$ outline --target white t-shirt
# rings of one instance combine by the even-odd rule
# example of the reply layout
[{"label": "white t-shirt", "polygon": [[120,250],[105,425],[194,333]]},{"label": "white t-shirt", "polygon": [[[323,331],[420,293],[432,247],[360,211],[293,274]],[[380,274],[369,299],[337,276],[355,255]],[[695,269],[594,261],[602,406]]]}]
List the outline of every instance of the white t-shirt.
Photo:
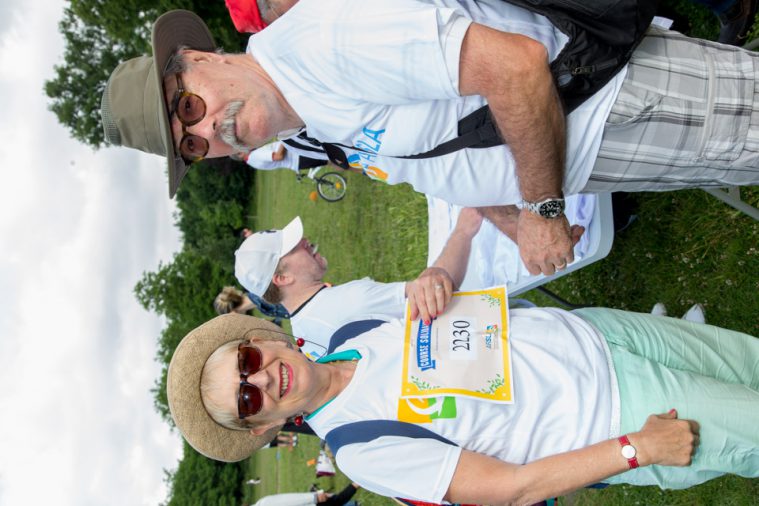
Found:
[{"label": "white t-shirt", "polygon": [[[547,456],[580,448],[617,436],[619,432],[619,402],[616,378],[606,342],[589,324],[568,312],[551,308],[514,309],[510,313],[510,327],[514,404],[497,404],[471,398],[454,398],[455,407],[438,400],[435,405],[442,406],[435,418],[418,424],[443,436],[460,446],[453,446],[431,439],[416,439],[399,436],[382,436],[370,442],[350,444],[342,447],[336,455],[337,466],[352,480],[371,491],[383,495],[440,503],[449,488],[462,448],[492,456],[507,462],[522,464]],[[362,355],[351,382],[336,398],[310,417],[308,423],[323,439],[330,430],[347,423],[365,420],[399,420],[402,363],[401,356],[403,328],[400,321],[393,321],[348,341],[336,351],[355,349]]]},{"label": "white t-shirt", "polygon": [[403,318],[405,314],[405,282],[381,283],[367,277],[331,287],[324,288],[291,317],[292,330],[295,337],[301,337],[307,340],[301,350],[312,360],[316,360],[325,354],[332,336],[336,330],[351,322],[370,319],[389,320]]},{"label": "white t-shirt", "polygon": [[[481,96],[460,97],[457,90],[461,42],[472,20],[500,30],[524,34],[544,44],[552,60],[566,43],[566,37],[543,17],[498,0],[302,0],[269,27],[249,39],[248,52],[261,64],[305,123],[309,135],[322,141],[355,146],[373,154],[346,149],[351,165],[391,184],[409,182],[416,190],[465,207],[520,203],[513,158],[507,146],[460,150],[444,156],[418,160],[389,158],[424,152],[457,135],[457,121],[486,103]],[[605,121],[623,79],[623,71],[616,78],[567,117],[567,165],[564,184],[565,194],[577,193],[585,186],[597,154]]]},{"label": "white t-shirt", "polygon": [[272,155],[282,146],[282,142],[272,142],[248,153],[246,161],[248,165],[256,169],[263,170],[272,170],[286,168],[298,172],[299,156],[286,148],[283,159],[278,161],[273,160]]}]

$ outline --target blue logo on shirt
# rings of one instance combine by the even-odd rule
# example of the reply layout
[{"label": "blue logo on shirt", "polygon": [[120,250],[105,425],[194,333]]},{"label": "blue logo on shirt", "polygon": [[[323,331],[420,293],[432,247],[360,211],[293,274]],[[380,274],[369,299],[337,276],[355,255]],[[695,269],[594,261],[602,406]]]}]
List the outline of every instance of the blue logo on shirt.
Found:
[{"label": "blue logo on shirt", "polygon": [[382,139],[385,129],[375,130],[364,127],[360,138],[355,144],[356,147],[362,150],[347,157],[348,162],[351,167],[360,169],[371,178],[383,181],[387,181],[387,173],[386,173],[374,165],[377,154],[382,145]]},{"label": "blue logo on shirt", "polygon": [[432,321],[428,326],[422,321],[420,323],[417,335],[416,351],[417,359],[417,365],[421,371],[431,369],[435,369],[435,361],[431,357],[431,333]]}]

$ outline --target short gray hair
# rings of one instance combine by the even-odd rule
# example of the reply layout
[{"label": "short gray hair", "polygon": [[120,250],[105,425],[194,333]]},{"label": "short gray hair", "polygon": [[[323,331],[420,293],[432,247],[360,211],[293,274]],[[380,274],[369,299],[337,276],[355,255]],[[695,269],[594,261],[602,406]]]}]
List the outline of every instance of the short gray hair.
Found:
[{"label": "short gray hair", "polygon": [[188,66],[187,62],[184,56],[184,50],[189,48],[184,45],[179,45],[169,58],[163,71],[162,75],[166,77],[181,73],[186,71]]},{"label": "short gray hair", "polygon": [[[167,61],[162,73],[163,77],[167,77],[175,74],[184,72],[188,69],[190,65],[185,57],[184,50],[193,49],[185,45],[179,45],[174,51]],[[224,50],[221,48],[217,48],[213,51],[217,54],[224,54]]]}]

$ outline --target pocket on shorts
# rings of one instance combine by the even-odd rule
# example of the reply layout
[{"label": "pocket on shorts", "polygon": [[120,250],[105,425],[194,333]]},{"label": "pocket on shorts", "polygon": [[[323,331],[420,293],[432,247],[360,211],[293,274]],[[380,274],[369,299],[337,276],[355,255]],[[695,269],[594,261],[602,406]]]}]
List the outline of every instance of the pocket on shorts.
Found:
[{"label": "pocket on shorts", "polygon": [[[753,82],[739,80],[715,79],[708,92],[708,101],[704,116],[704,137],[699,156],[704,160],[728,163],[732,162],[740,156],[747,138],[753,106]],[[710,70],[718,75],[722,74],[719,68],[727,63],[714,59],[711,54],[706,57]]]},{"label": "pocket on shorts", "polygon": [[[674,126],[660,128],[660,134],[664,132],[688,137],[680,145],[694,161],[716,161],[722,163],[730,163],[740,156],[748,133],[754,94],[753,65],[750,56],[733,48],[695,42],[677,33],[651,28],[650,37],[646,37],[634,54],[618,100],[632,104],[620,110],[639,108],[637,118],[628,112],[629,123],[654,114],[664,123],[679,124],[683,127],[679,132]],[[625,116],[617,116],[612,123],[620,125]]]},{"label": "pocket on shorts", "polygon": [[633,86],[623,86],[607,118],[606,123],[606,127],[621,127],[635,124],[642,121],[646,121],[650,116],[658,107],[664,97],[659,93],[643,87]]}]

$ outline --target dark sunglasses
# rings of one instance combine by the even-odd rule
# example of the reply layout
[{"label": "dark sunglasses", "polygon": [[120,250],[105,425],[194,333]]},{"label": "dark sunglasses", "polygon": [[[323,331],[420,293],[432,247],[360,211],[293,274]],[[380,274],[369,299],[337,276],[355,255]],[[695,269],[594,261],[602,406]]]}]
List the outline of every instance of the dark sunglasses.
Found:
[{"label": "dark sunglasses", "polygon": [[238,364],[240,375],[240,383],[238,395],[238,415],[240,419],[255,415],[261,411],[263,404],[263,395],[260,389],[256,386],[247,382],[247,377],[260,371],[262,366],[262,355],[260,349],[247,342],[238,345]]},{"label": "dark sunglasses", "polygon": [[199,96],[185,90],[183,84],[180,74],[175,74],[177,85],[177,91],[175,92],[170,111],[170,115],[175,113],[182,126],[182,136],[179,147],[179,154],[187,164],[200,161],[206,156],[209,150],[209,144],[206,139],[197,135],[187,133],[187,128],[198,123],[205,117],[206,111],[206,105],[203,99]]}]

